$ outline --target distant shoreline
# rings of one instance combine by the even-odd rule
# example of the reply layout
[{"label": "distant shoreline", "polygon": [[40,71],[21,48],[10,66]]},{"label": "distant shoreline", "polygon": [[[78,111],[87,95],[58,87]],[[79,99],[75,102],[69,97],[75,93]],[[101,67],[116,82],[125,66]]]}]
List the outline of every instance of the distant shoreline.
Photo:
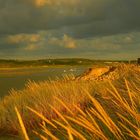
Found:
[{"label": "distant shoreline", "polygon": [[[100,65],[106,64],[119,62],[128,63],[128,61],[124,60],[120,61],[110,60],[96,60],[77,58],[72,58],[74,59],[70,58],[72,59],[51,59],[35,60],[8,60],[0,59],[0,70],[10,70],[8,69],[13,70],[22,69],[37,68],[41,68],[54,67],[71,66],[76,66],[97,65],[102,64]],[[132,61],[130,62],[134,63],[137,61]]]}]

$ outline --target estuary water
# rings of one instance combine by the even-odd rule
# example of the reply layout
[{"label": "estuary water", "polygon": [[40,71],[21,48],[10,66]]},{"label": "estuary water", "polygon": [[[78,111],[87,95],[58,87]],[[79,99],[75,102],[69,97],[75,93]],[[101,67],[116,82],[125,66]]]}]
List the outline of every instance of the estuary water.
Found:
[{"label": "estuary water", "polygon": [[2,97],[9,94],[9,91],[12,89],[18,90],[23,89],[25,85],[29,80],[31,81],[40,82],[38,81],[43,81],[51,79],[53,80],[57,78],[56,77],[62,78],[65,74],[66,75],[72,74],[76,76],[79,75],[85,71],[90,66],[62,66],[60,67],[44,67],[38,68],[40,67],[35,68],[31,68],[7,69],[0,69],[0,97]]}]

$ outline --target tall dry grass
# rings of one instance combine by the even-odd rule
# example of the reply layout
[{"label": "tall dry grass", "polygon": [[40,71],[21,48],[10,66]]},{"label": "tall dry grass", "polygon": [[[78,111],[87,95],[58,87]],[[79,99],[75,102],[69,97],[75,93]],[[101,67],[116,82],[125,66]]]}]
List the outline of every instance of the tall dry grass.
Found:
[{"label": "tall dry grass", "polygon": [[[40,124],[40,128],[43,132],[37,132],[36,130],[32,131],[43,140],[52,139],[56,140],[61,139],[69,139],[69,140],[73,139],[88,140],[86,139],[93,140],[97,140],[101,139],[104,140],[113,139],[111,140],[132,139],[139,140],[140,138],[140,130],[139,125],[140,127],[139,101],[139,97],[140,91],[135,92],[136,88],[132,90],[129,86],[130,83],[126,80],[124,80],[125,85],[123,86],[126,86],[125,97],[118,90],[112,83],[108,84],[110,85],[110,89],[107,88],[108,94],[108,98],[106,97],[100,97],[96,98],[92,96],[91,95],[90,93],[86,92],[90,106],[84,110],[83,110],[78,106],[74,104],[73,107],[76,111],[66,115],[56,109],[52,106],[50,106],[54,111],[57,115],[57,118],[48,121],[45,116],[41,114],[34,109],[29,107],[27,107],[32,113],[42,119],[42,121]],[[69,111],[69,107],[68,106],[67,111]],[[65,102],[63,106],[64,108],[65,106]]]},{"label": "tall dry grass", "polygon": [[[61,81],[57,81],[43,82],[39,83],[29,82],[24,90],[20,91],[12,91],[10,96],[5,97],[0,104],[0,113],[3,115],[0,119],[1,125],[1,130],[6,130],[6,132],[19,132],[23,134],[23,138],[27,140],[31,132],[41,139],[43,140],[52,139],[56,140],[61,139],[67,139],[72,140],[76,139],[87,140],[100,140],[98,139],[106,140],[110,139],[114,140],[129,139],[133,139],[140,140],[140,84],[140,72],[138,67],[132,65],[127,66],[125,65],[121,67],[121,71],[125,72],[125,78],[120,73],[120,78],[115,81],[104,81],[100,82],[92,81],[69,81],[65,80]],[[16,114],[14,109],[16,105]],[[17,112],[18,118],[16,115]],[[21,129],[18,127],[21,126]]]},{"label": "tall dry grass", "polygon": [[[32,114],[27,108],[26,110],[26,106],[29,106],[33,108],[37,111],[46,116],[47,116],[47,119],[57,118],[57,114],[50,107],[50,105],[54,106],[57,110],[61,110],[61,112],[68,114],[73,111],[74,111],[72,105],[73,104],[78,104],[82,107],[82,104],[87,102],[87,98],[85,92],[85,90],[92,92],[92,88],[94,84],[83,81],[79,82],[72,81],[68,81],[65,77],[65,80],[61,81],[49,81],[37,83],[29,81],[26,85],[25,89],[20,91],[11,90],[10,95],[9,95],[3,98],[0,102],[0,129],[2,133],[8,133],[17,134],[18,132],[19,127],[15,122],[17,121],[17,117],[16,117],[14,108],[17,107],[23,119],[23,120],[25,127],[30,128],[38,127],[39,122],[42,120]],[[63,106],[65,102],[65,107],[63,107]],[[69,111],[67,111],[68,109],[69,107]],[[54,99],[57,98],[56,100]]]}]

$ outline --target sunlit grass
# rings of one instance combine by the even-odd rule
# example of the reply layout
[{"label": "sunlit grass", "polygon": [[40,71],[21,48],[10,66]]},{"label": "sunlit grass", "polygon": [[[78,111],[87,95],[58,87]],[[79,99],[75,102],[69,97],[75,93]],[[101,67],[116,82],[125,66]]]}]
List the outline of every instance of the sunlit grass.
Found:
[{"label": "sunlit grass", "polygon": [[[98,139],[106,140],[111,139],[115,140],[128,139],[140,139],[140,82],[140,72],[138,66],[128,65],[123,65],[121,71],[125,71],[125,77],[120,76],[120,78],[114,81],[104,81],[100,82],[92,81],[74,81],[67,77],[63,80],[43,82],[37,83],[33,82],[29,82],[24,90],[20,91],[11,91],[11,95],[4,98],[0,103],[0,124],[1,130],[5,130],[7,134],[8,133],[19,133],[22,129],[23,136],[26,139],[30,139],[27,134],[35,135],[43,140],[52,139],[56,140],[61,139],[66,139],[73,140],[77,139],[84,140],[90,139],[100,140]],[[15,106],[16,108],[16,113],[15,110]],[[21,129],[18,127],[21,126]]]},{"label": "sunlit grass", "polygon": [[15,110],[19,121],[19,123],[21,127],[22,133],[23,131],[23,136],[25,140],[29,140],[28,134],[27,133],[23,122],[20,114],[17,108],[15,106]]}]

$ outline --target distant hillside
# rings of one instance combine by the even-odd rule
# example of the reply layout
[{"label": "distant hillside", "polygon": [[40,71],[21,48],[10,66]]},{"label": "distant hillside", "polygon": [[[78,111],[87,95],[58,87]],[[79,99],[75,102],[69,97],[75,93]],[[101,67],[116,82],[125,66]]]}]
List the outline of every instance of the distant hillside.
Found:
[{"label": "distant hillside", "polygon": [[[34,60],[8,60],[0,59],[0,67],[22,67],[31,66],[29,67],[36,66],[46,66],[61,65],[85,65],[100,64],[104,64],[106,61],[106,63],[109,62],[113,62],[115,61],[101,60],[95,60],[80,58],[66,58],[64,59],[50,59]],[[125,61],[120,61],[123,62],[127,62]]]}]

